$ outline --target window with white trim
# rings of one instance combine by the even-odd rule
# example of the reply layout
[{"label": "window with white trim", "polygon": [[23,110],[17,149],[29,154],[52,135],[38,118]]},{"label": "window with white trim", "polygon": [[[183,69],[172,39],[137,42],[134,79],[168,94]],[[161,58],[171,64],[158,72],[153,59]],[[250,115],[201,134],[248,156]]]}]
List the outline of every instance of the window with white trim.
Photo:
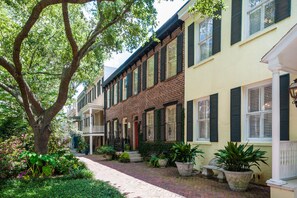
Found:
[{"label": "window with white trim", "polygon": [[123,79],[123,84],[122,91],[123,89],[122,94],[122,99],[125,100],[127,99],[127,77],[126,75]]},{"label": "window with white trim", "polygon": [[198,131],[197,137],[197,141],[209,141],[210,139],[210,101],[208,96],[207,98],[199,99],[197,103],[197,133]]},{"label": "window with white trim", "polygon": [[109,139],[110,133],[110,121],[108,121],[107,124],[107,139]]},{"label": "window with white trim", "polygon": [[199,56],[199,60],[198,62],[206,59],[212,55],[212,37],[213,21],[211,18],[207,18],[209,19],[206,19],[199,24],[199,41],[198,46]]},{"label": "window with white trim", "polygon": [[154,141],[154,111],[150,111],[146,112],[146,139],[149,141]]},{"label": "window with white trim", "polygon": [[136,68],[133,72],[133,95],[137,95],[138,91],[138,69]]},{"label": "window with white trim", "polygon": [[167,56],[166,73],[166,78],[169,78],[175,75],[176,75],[177,71],[177,39],[172,40],[167,46]]},{"label": "window with white trim", "polygon": [[147,88],[152,87],[154,84],[154,56],[150,57],[147,61]]},{"label": "window with white trim", "polygon": [[113,127],[114,133],[114,137],[117,138],[118,136],[118,120],[114,120],[113,123],[114,124]]},{"label": "window with white trim", "polygon": [[176,105],[174,105],[166,107],[166,128],[166,141],[176,141]]},{"label": "window with white trim", "polygon": [[114,86],[114,99],[113,97],[114,101],[114,105],[116,105],[118,101],[118,89],[117,82]]},{"label": "window with white trim", "polygon": [[107,108],[111,107],[110,106],[110,89],[108,89],[107,92]]},{"label": "window with white trim", "polygon": [[272,83],[256,87],[247,88],[246,101],[247,99],[246,118],[246,130],[247,134],[246,135],[248,140],[256,140],[271,141],[272,133]]},{"label": "window with white trim", "polygon": [[247,36],[249,36],[266,28],[275,23],[275,4],[274,0],[248,0],[246,4],[247,10],[247,27],[248,25],[247,32]]}]

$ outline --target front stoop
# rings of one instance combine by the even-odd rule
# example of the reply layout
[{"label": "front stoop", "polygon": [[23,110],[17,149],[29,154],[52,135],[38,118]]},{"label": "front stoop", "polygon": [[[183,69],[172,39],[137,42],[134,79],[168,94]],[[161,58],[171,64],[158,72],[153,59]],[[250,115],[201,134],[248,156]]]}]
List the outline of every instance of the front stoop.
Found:
[{"label": "front stoop", "polygon": [[130,158],[130,162],[142,162],[142,158],[138,151],[128,151],[130,152],[126,152],[128,153]]}]

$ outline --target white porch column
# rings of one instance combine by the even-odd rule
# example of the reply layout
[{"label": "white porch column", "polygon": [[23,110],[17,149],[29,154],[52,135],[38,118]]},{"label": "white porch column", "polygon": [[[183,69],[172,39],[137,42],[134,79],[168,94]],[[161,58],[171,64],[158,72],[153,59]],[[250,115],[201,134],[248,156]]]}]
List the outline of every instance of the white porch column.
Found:
[{"label": "white porch column", "polygon": [[285,183],[287,182],[280,180],[280,74],[279,69],[275,68],[277,69],[272,69],[273,74],[272,81],[272,179],[268,180],[267,183],[269,184],[280,185],[287,184]]},{"label": "white porch column", "polygon": [[93,127],[92,123],[93,124],[92,112],[92,108],[90,108],[89,110],[90,120],[89,118],[90,122],[90,126],[89,124],[90,128],[89,126],[90,141],[90,155],[94,154],[93,153],[93,136],[92,135]]}]

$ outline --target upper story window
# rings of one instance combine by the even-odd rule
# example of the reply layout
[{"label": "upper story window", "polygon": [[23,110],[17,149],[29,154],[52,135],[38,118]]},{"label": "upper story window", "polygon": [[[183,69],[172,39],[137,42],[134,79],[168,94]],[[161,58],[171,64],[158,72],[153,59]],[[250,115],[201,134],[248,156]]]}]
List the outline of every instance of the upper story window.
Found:
[{"label": "upper story window", "polygon": [[125,100],[127,99],[127,77],[126,75],[123,79],[123,86],[122,91],[123,89],[122,94],[122,99]]},{"label": "upper story window", "polygon": [[101,81],[100,79],[97,83],[97,98],[101,93]]},{"label": "upper story window", "polygon": [[136,95],[138,92],[138,69],[136,68],[133,72],[133,95]]},{"label": "upper story window", "polygon": [[201,61],[211,56],[212,54],[212,38],[213,20],[211,19],[206,19],[200,23],[199,26],[199,44],[198,42],[199,50],[199,61]]},{"label": "upper story window", "polygon": [[147,60],[147,88],[148,88],[154,85],[154,56],[153,56]]},{"label": "upper story window", "polygon": [[118,136],[118,120],[114,120],[113,123],[114,124],[113,127],[114,133],[114,137],[117,138]]},{"label": "upper story window", "polygon": [[248,0],[247,3],[247,10],[248,30],[248,35],[246,36],[249,36],[266,28],[275,23],[275,4],[274,0]]},{"label": "upper story window", "polygon": [[175,141],[176,139],[176,105],[174,105],[166,107],[166,141]]},{"label": "upper story window", "polygon": [[169,78],[175,75],[176,75],[177,71],[177,39],[172,40],[167,46],[167,56],[166,73],[166,78]]},{"label": "upper story window", "polygon": [[207,98],[205,98],[198,100],[197,109],[197,125],[198,133],[197,140],[200,141],[209,141],[210,139],[210,101],[208,96]]},{"label": "upper story window", "polygon": [[107,108],[111,107],[110,106],[110,89],[108,89],[107,92]]},{"label": "upper story window", "polygon": [[154,111],[148,111],[146,114],[146,136],[148,141],[154,141]]},{"label": "upper story window", "polygon": [[114,105],[116,105],[118,101],[118,88],[117,84],[118,83],[114,84],[114,99],[113,97],[114,101]]},{"label": "upper story window", "polygon": [[108,121],[107,124],[107,139],[109,139],[110,133],[110,121]]},{"label": "upper story window", "polygon": [[271,83],[267,84],[255,87],[255,86],[247,89],[246,98],[247,103],[246,112],[246,130],[247,134],[246,135],[248,139],[253,140],[259,140],[270,141],[272,136],[272,87]]}]

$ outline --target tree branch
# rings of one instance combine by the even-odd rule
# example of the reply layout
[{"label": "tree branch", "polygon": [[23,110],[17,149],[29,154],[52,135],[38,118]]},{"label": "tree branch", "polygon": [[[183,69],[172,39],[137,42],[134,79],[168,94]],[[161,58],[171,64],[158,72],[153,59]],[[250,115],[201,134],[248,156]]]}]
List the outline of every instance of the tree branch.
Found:
[{"label": "tree branch", "polygon": [[72,49],[72,53],[74,57],[77,54],[78,48],[77,44],[73,36],[69,20],[68,8],[68,4],[64,2],[65,3],[62,3],[63,20],[64,21],[65,31],[66,35]]},{"label": "tree branch", "polygon": [[0,56],[0,65],[10,73],[10,76],[11,74],[14,78],[16,74],[15,71],[15,67],[4,58],[5,57]]},{"label": "tree branch", "polygon": [[23,105],[23,103],[22,99],[20,95],[16,90],[12,89],[12,86],[9,86],[1,82],[0,83],[0,87],[15,98],[20,105]]}]

